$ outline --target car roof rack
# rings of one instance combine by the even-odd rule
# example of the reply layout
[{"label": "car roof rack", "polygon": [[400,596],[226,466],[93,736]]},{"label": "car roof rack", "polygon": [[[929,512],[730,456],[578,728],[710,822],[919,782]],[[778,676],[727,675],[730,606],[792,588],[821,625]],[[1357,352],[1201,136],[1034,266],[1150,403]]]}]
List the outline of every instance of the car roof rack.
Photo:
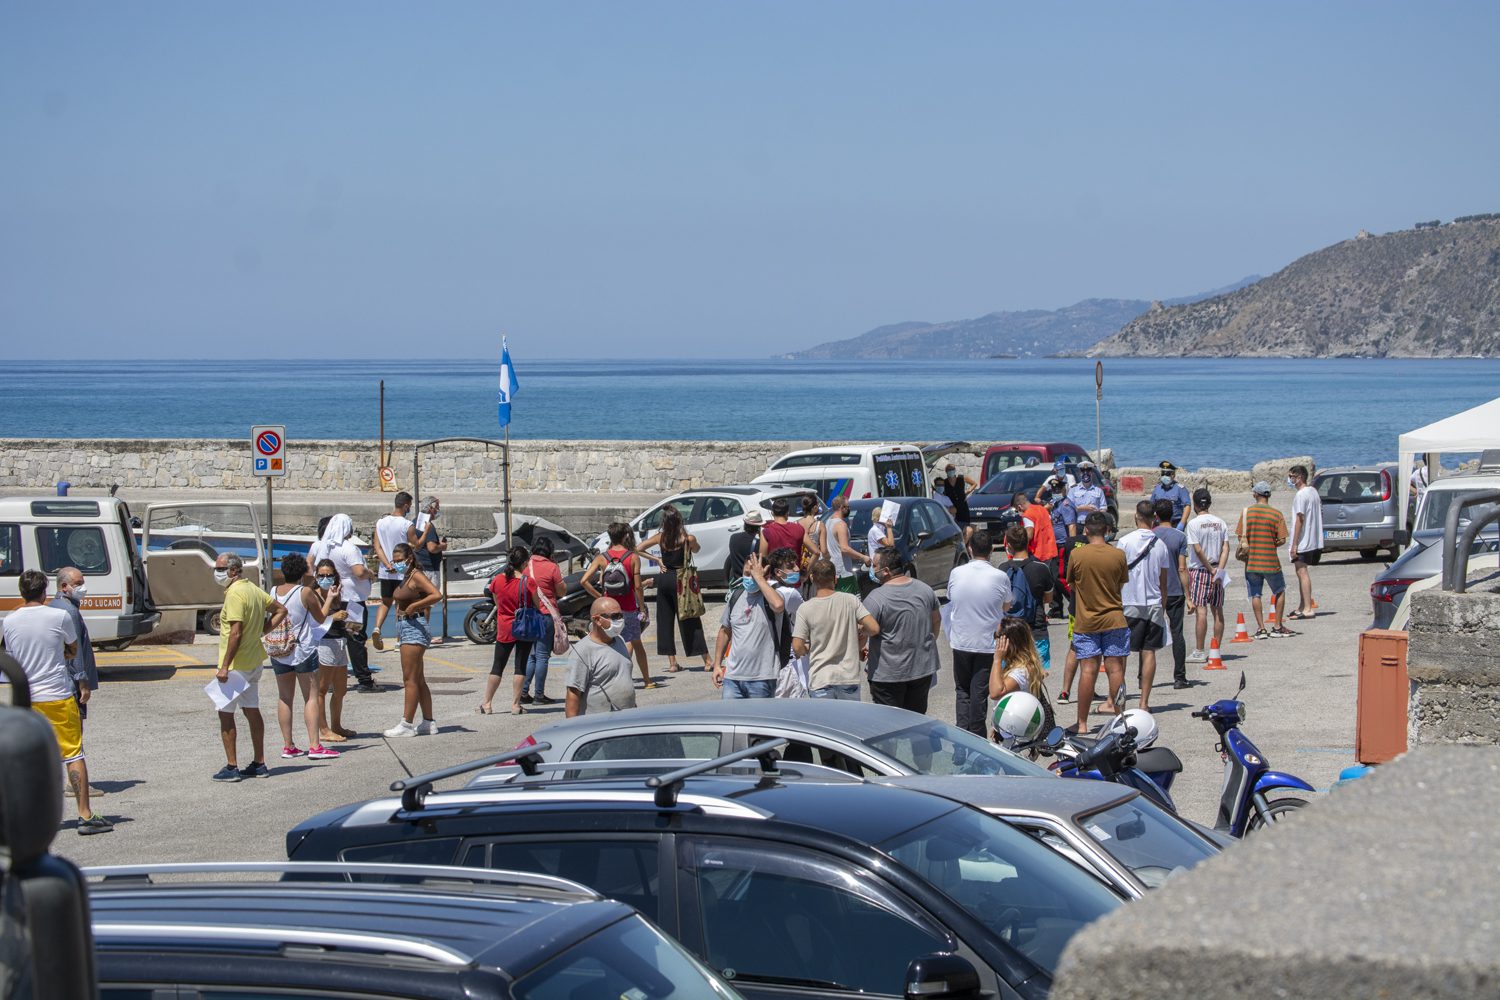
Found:
[{"label": "car roof rack", "polygon": [[197,862],[91,867],[83,869],[84,878],[100,878],[105,886],[121,882],[152,884],[152,875],[262,873],[294,876],[317,875],[342,876],[365,875],[419,878],[445,883],[481,883],[486,885],[543,889],[595,900],[604,899],[600,893],[579,883],[555,876],[510,870],[451,866],[360,862],[313,862],[273,861],[269,862]]},{"label": "car roof rack", "polygon": [[[703,762],[704,758],[650,758],[558,761],[537,763],[537,771],[548,772],[591,770],[605,772],[622,771],[638,771],[649,768],[655,768],[663,771],[676,770]],[[840,768],[807,762],[788,762],[779,760],[774,771],[769,771],[762,765],[762,774],[796,777],[837,778],[852,781],[862,781],[860,777]],[[510,780],[526,776],[508,772],[477,775],[465,788],[473,788],[496,784],[526,784]],[[720,770],[733,765],[721,765]],[[757,743],[754,747],[758,748],[763,744]]]},{"label": "car roof rack", "polygon": [[522,746],[505,752],[425,774],[395,781],[389,786],[391,791],[402,793],[402,808],[408,811],[420,811],[426,797],[433,789],[433,784],[437,781],[500,764],[516,763],[529,777],[537,775],[542,753],[552,748],[549,742],[541,742]]},{"label": "car roof rack", "polygon": [[762,774],[769,777],[778,776],[781,772],[776,768],[781,756],[775,751],[787,745],[788,739],[776,738],[713,759],[697,762],[661,775],[654,775],[646,779],[645,786],[655,790],[654,801],[657,808],[666,809],[675,807],[683,784],[688,778],[709,772],[748,758],[756,758],[760,764]]},{"label": "car roof rack", "polygon": [[92,935],[97,939],[152,940],[203,943],[220,942],[228,938],[240,943],[250,942],[266,945],[287,945],[337,949],[394,955],[431,961],[445,966],[460,967],[470,965],[475,959],[455,949],[429,941],[409,939],[377,932],[348,932],[279,927],[262,927],[144,922],[123,922],[103,921],[92,924]]}]

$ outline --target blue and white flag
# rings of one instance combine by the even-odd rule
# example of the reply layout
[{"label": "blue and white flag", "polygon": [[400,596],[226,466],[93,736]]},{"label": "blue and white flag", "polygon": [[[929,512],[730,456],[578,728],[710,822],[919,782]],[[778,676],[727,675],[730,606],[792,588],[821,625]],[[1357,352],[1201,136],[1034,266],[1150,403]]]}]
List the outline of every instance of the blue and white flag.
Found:
[{"label": "blue and white flag", "polygon": [[502,355],[497,396],[498,404],[498,418],[500,427],[507,427],[511,420],[511,399],[518,389],[518,384],[508,350],[506,339],[502,337]]}]

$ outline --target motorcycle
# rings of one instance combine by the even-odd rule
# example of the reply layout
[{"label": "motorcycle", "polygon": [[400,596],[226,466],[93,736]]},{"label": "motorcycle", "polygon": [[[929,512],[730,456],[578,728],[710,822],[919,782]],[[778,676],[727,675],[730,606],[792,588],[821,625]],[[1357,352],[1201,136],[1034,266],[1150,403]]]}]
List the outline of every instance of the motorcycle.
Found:
[{"label": "motorcycle", "polygon": [[1307,799],[1278,793],[1290,790],[1311,792],[1316,790],[1310,784],[1290,774],[1271,770],[1262,753],[1238,728],[1246,717],[1246,707],[1239,697],[1246,685],[1243,672],[1234,698],[1218,701],[1191,715],[1211,723],[1220,737],[1215,747],[1225,764],[1224,780],[1215,828],[1236,838],[1275,822],[1286,814],[1307,806]]},{"label": "motorcycle", "polygon": [[1163,747],[1138,748],[1136,741],[1138,734],[1136,728],[1128,726],[1108,732],[1096,740],[1078,736],[1067,736],[1061,728],[1056,728],[1047,736],[1046,747],[1056,759],[1048,767],[1064,777],[1111,781],[1134,788],[1160,806],[1175,813],[1175,805],[1168,790],[1172,780],[1181,770],[1181,762],[1171,750]]},{"label": "motorcycle", "polygon": [[464,633],[470,642],[478,645],[495,644],[497,634],[496,605],[492,597],[487,596],[476,601],[465,616],[463,626]]}]

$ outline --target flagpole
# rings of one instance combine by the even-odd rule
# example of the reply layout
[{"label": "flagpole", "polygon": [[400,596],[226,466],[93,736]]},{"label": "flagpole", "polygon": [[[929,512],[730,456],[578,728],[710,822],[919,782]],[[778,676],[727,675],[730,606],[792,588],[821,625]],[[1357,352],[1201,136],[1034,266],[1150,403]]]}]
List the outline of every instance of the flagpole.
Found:
[{"label": "flagpole", "polygon": [[509,423],[504,426],[504,445],[502,461],[503,495],[503,504],[507,547],[513,547],[512,536],[512,507],[509,470],[510,466],[510,457],[509,452],[510,444]]}]

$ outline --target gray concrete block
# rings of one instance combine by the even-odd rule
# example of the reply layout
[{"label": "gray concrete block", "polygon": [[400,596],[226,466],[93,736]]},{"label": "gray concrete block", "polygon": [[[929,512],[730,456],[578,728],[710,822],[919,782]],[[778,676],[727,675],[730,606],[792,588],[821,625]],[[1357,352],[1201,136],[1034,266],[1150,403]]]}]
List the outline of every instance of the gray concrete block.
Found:
[{"label": "gray concrete block", "polygon": [[1315,803],[1287,823],[1262,832],[1080,932],[1064,954],[1052,995],[1076,1000],[1211,1000],[1252,997],[1304,1000],[1335,998],[1500,998],[1500,791],[1500,747],[1433,746],[1420,749]]}]

